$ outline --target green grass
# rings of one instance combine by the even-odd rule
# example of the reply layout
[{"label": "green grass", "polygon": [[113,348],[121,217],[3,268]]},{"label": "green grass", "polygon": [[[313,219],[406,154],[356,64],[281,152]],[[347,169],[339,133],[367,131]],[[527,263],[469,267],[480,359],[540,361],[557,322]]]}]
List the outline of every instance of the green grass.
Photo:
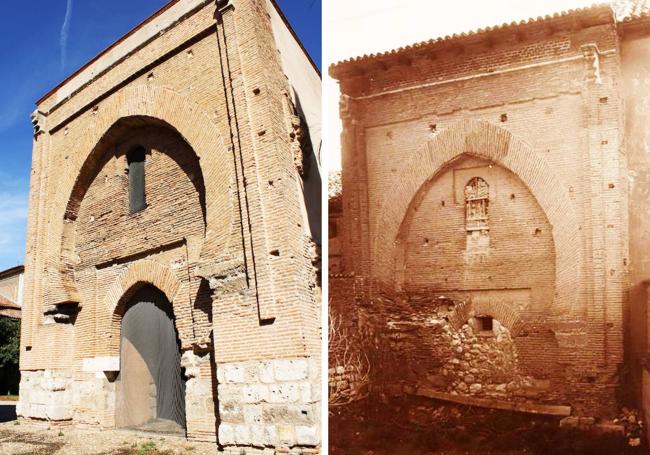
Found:
[{"label": "green grass", "polygon": [[156,449],[156,445],[154,441],[149,441],[140,445],[140,446],[136,453],[138,455],[147,455],[154,451]]}]

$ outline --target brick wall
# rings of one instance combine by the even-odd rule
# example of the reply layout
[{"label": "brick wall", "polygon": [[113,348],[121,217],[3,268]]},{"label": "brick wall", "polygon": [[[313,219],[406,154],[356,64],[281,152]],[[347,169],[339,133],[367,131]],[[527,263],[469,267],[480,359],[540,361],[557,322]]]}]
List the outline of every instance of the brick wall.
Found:
[{"label": "brick wall", "polygon": [[[529,24],[419,45],[410,49],[341,64],[329,70],[342,85],[343,153],[342,164],[345,262],[353,272],[367,279],[371,300],[377,300],[380,291],[412,297],[441,290],[459,299],[474,302],[509,302],[518,325],[513,341],[528,374],[558,383],[558,404],[570,404],[576,413],[606,415],[616,412],[615,390],[622,383],[618,372],[623,359],[623,312],[628,261],[626,155],[621,147],[623,133],[618,36],[608,6],[595,8]],[[491,183],[489,250],[478,261],[467,257],[463,210],[455,178],[469,180],[463,167],[475,167]],[[530,290],[527,298],[507,293],[522,289]],[[573,15],[582,17],[583,27],[572,27]],[[384,318],[398,317],[388,305]],[[433,314],[434,309],[426,298],[420,302]],[[406,312],[406,320],[419,317]],[[385,319],[380,330],[389,330]]]},{"label": "brick wall", "polygon": [[[21,343],[21,368],[25,379],[19,412],[22,417],[110,427],[115,425],[116,376],[119,372],[120,321],[126,304],[137,288],[149,283],[163,291],[172,304],[186,373],[187,437],[218,441],[218,423],[237,425],[237,437],[220,440],[223,446],[246,447],[260,444],[260,431],[265,430],[264,446],[294,448],[292,453],[319,446],[320,305],[313,241],[304,211],[305,203],[295,156],[294,105],[288,101],[289,87],[283,72],[267,9],[275,6],[262,0],[243,0],[231,2],[191,1],[176,3],[152,20],[166,31],[146,37],[146,25],[132,36],[143,39],[135,49],[121,56],[123,41],[98,58],[113,62],[91,76],[88,68],[41,99],[34,117],[35,132],[28,229],[25,313]],[[265,412],[266,400],[246,401],[245,387],[230,387],[219,369],[243,363],[252,370],[267,362],[305,365],[297,380],[305,391],[301,394],[280,394],[273,403],[274,413]],[[145,188],[147,207],[139,213],[129,214],[126,153],[134,144],[145,147]],[[247,417],[232,422],[216,404],[246,402]],[[298,388],[281,374],[264,378],[265,387]],[[46,378],[66,378],[57,395],[48,402]],[[304,406],[308,413],[279,419],[281,408]],[[169,21],[168,11],[183,10],[175,20]]]},{"label": "brick wall", "polygon": [[[532,291],[531,301],[524,304],[542,312],[550,306],[553,300],[553,288],[555,273],[555,257],[551,225],[531,193],[517,177],[503,168],[485,161],[467,158],[457,161],[428,185],[423,198],[407,215],[404,243],[403,286],[405,291],[418,292],[437,290],[443,292],[461,289],[478,290],[528,289]],[[465,226],[466,212],[464,190],[468,180],[477,176],[484,179],[490,186],[487,223],[489,244],[484,251],[474,253],[467,250],[468,236]]]},{"label": "brick wall", "polygon": [[628,300],[625,313],[626,327],[625,343],[630,385],[627,396],[643,407],[647,423],[650,416],[650,385],[648,369],[648,355],[650,351],[650,320],[648,310],[648,298],[647,281],[650,277],[650,259],[647,252],[648,237],[650,233],[650,212],[647,203],[650,186],[650,179],[648,153],[648,141],[650,114],[648,107],[648,50],[649,39],[647,31],[647,20],[643,20],[638,23],[626,26],[621,44],[621,60],[623,81],[622,88],[622,95],[625,105],[625,146],[628,160],[629,198],[628,219],[629,217],[630,259],[628,282]]}]

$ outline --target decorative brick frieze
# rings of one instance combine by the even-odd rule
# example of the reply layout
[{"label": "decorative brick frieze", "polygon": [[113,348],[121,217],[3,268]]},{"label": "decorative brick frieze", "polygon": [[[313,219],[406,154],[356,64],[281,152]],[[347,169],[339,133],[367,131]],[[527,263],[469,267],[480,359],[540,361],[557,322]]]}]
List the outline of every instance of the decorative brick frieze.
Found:
[{"label": "decorative brick frieze", "polygon": [[44,132],[46,127],[45,128],[46,115],[42,112],[37,109],[30,115],[34,131],[34,137]]}]

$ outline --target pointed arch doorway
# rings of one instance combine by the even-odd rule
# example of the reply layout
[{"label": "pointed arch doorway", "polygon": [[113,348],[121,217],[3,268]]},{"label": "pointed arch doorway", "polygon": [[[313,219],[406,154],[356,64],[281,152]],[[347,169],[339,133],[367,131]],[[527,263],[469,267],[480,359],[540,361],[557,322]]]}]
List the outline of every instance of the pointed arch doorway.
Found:
[{"label": "pointed arch doorway", "polygon": [[120,372],[117,378],[116,427],[164,433],[185,433],[185,385],[181,365],[180,343],[175,326],[172,306],[163,292],[152,286],[147,285],[136,292],[126,304],[121,324],[120,353]]}]

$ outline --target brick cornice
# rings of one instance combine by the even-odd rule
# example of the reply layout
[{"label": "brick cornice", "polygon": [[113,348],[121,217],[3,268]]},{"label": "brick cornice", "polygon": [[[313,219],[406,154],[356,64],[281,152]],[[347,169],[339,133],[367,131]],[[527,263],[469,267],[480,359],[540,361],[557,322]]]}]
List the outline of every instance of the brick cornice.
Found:
[{"label": "brick cornice", "polygon": [[548,33],[556,33],[562,31],[570,31],[610,23],[615,23],[614,12],[610,6],[601,4],[583,8],[571,10],[524,21],[508,23],[492,27],[488,27],[465,33],[460,33],[421,42],[380,53],[365,55],[341,61],[330,66],[329,71],[330,76],[338,80],[343,80],[356,77],[367,72],[375,71],[379,68],[385,68],[419,58],[424,54],[456,48],[460,51],[466,46],[482,43],[489,43],[502,41],[504,37],[516,34],[520,40],[525,41],[527,36],[544,29]]}]

